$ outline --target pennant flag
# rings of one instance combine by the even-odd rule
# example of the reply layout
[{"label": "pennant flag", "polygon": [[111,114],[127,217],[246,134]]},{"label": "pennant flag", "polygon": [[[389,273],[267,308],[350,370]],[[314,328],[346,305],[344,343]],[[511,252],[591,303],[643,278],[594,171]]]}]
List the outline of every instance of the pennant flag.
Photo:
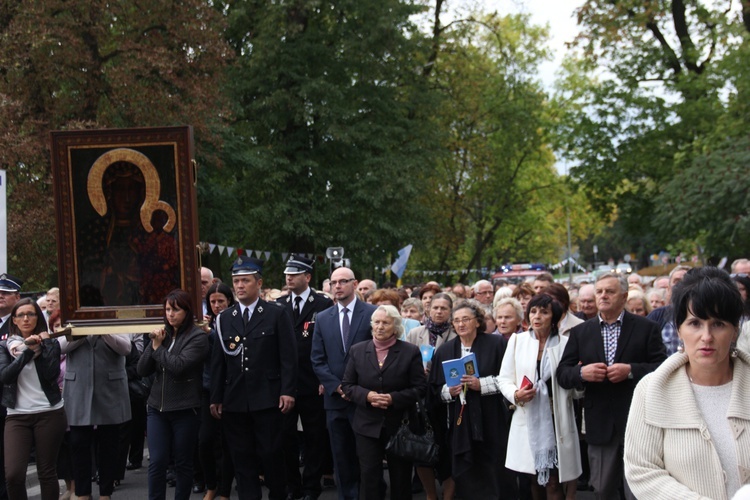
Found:
[{"label": "pennant flag", "polygon": [[260,250],[256,250],[255,253],[256,258],[260,259],[262,256],[262,251]]},{"label": "pennant flag", "polygon": [[227,247],[228,256],[232,258],[235,250],[234,247]]},{"label": "pennant flag", "polygon": [[410,244],[403,248],[398,251],[398,257],[391,267],[391,269],[400,279],[403,274],[406,268],[410,255],[413,245]]},{"label": "pennant flag", "polygon": [[282,253],[281,256],[282,254],[282,259],[285,263],[287,260],[287,258],[289,254],[287,253]]},{"label": "pennant flag", "polygon": [[270,257],[271,253],[270,251],[266,251],[264,254],[267,261]]},{"label": "pennant flag", "polygon": [[222,245],[218,245],[219,251],[219,255],[221,256],[224,252],[225,247]]},{"label": "pennant flag", "polygon": [[240,256],[246,253],[245,252],[243,249],[239,248],[237,248],[237,255]]},{"label": "pennant flag", "polygon": [[216,244],[209,243],[209,247],[210,251],[209,253],[213,253],[216,247]]},{"label": "pennant flag", "polygon": [[248,257],[252,257],[254,251],[251,249],[246,250],[245,252]]}]

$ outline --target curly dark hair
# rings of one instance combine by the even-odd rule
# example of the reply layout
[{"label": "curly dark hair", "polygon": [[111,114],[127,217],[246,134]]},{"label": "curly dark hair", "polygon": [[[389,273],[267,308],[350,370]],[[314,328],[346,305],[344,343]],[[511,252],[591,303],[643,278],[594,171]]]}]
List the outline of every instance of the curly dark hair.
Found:
[{"label": "curly dark hair", "polygon": [[452,315],[455,316],[456,312],[462,309],[468,309],[472,311],[478,324],[477,330],[477,334],[484,334],[486,329],[485,312],[484,308],[480,306],[477,302],[473,300],[466,299],[458,302],[453,308]]}]

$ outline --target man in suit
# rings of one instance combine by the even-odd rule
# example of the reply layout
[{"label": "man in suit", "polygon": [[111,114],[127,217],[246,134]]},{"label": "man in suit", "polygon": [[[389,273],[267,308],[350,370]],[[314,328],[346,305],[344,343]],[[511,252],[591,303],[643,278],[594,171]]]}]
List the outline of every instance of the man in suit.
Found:
[{"label": "man in suit", "polygon": [[[291,255],[284,271],[289,294],[278,299],[293,319],[298,358],[298,370],[297,391],[294,408],[285,417],[284,453],[287,470],[287,499],[292,500],[304,496],[304,500],[316,500],[321,492],[321,479],[325,462],[326,450],[329,446],[322,392],[320,384],[312,368],[311,353],[313,332],[318,314],[333,305],[333,301],[324,295],[318,293],[309,286],[314,261],[298,255]],[[305,456],[304,474],[300,477],[298,457],[299,449],[297,435],[297,426],[298,416],[302,421]]]},{"label": "man in suit", "polygon": [[238,303],[222,312],[216,320],[218,344],[213,348],[210,399],[211,414],[222,421],[222,428],[234,464],[239,498],[261,500],[262,493],[259,477],[259,464],[262,468],[270,500],[286,500],[286,484],[282,443],[283,415],[294,409],[297,377],[297,356],[291,317],[280,304],[266,302],[259,297],[262,286],[262,261],[241,255],[232,265],[232,280]]},{"label": "man in suit", "polygon": [[313,369],[324,389],[324,402],[340,500],[358,499],[359,481],[360,473],[352,424],[354,413],[354,406],[344,395],[341,385],[350,347],[358,343],[372,338],[370,319],[376,307],[358,300],[355,293],[358,283],[351,269],[341,267],[334,270],[331,276],[331,285],[337,304],[318,314],[313,336],[311,357]]},{"label": "man in suit", "polygon": [[[7,340],[9,332],[10,319],[10,314],[13,308],[20,298],[20,291],[23,281],[9,274],[4,273],[0,275],[0,340]],[[4,430],[6,411],[6,407],[0,406],[0,471],[4,470]],[[0,474],[0,500],[8,500],[4,474]],[[2,394],[2,387],[0,387],[0,397]]]},{"label": "man in suit", "polygon": [[[623,276],[608,272],[598,277],[594,288],[599,315],[573,328],[557,371],[558,382],[563,388],[585,390],[583,404],[592,484],[598,499],[618,498],[618,489],[623,480],[623,447],[626,422],[635,386],[640,379],[657,368],[667,357],[657,323],[624,311],[628,290],[627,282]],[[634,498],[628,487],[624,484],[626,498]]]}]

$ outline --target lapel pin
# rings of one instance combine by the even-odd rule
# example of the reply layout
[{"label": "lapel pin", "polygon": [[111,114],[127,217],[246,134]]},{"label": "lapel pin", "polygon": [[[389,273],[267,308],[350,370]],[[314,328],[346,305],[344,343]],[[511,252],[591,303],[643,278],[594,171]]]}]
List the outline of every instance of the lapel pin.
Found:
[{"label": "lapel pin", "polygon": [[312,294],[311,294],[308,299],[308,302],[313,302],[314,298],[313,298]]},{"label": "lapel pin", "polygon": [[257,309],[258,312],[261,313],[263,312],[263,310],[262,306],[259,306]]},{"label": "lapel pin", "polygon": [[237,314],[237,310],[235,309],[232,314],[234,316],[238,315]]},{"label": "lapel pin", "polygon": [[230,343],[229,348],[233,350],[234,348],[235,350],[236,345],[235,343]]}]

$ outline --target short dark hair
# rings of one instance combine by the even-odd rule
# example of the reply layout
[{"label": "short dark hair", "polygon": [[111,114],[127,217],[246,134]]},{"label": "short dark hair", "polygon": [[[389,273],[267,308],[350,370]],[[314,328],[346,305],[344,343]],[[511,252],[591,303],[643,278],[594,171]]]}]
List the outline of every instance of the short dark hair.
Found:
[{"label": "short dark hair", "polygon": [[[23,306],[32,305],[35,311],[37,320],[36,325],[32,334],[33,335],[48,331],[48,326],[43,312],[40,306],[32,299],[28,297],[18,300],[12,309],[10,317],[14,318],[18,309]],[[14,335],[21,335],[20,330],[15,323],[11,321],[9,325],[9,334]]]},{"label": "short dark hair", "polygon": [[675,324],[678,329],[690,313],[699,318],[705,320],[712,318],[728,322],[738,329],[744,308],[739,290],[724,270],[714,267],[701,267],[688,270],[682,281],[673,288],[671,301],[674,311]]},{"label": "short dark hair", "polygon": [[558,325],[563,313],[563,306],[553,297],[545,293],[541,293],[534,296],[527,305],[526,316],[527,323],[529,320],[530,310],[534,307],[546,309],[549,308],[552,313],[552,322],[550,336],[555,336],[558,332]]},{"label": "short dark hair", "polygon": [[467,300],[465,299],[458,302],[453,309],[452,316],[454,316],[456,312],[462,309],[469,309],[473,312],[478,323],[477,334],[485,334],[486,326],[485,313],[485,309],[479,306],[479,304],[472,300]]},{"label": "short dark hair", "polygon": [[551,296],[560,303],[563,309],[563,312],[567,312],[570,306],[570,296],[567,289],[561,284],[557,283],[552,283],[542,292]]},{"label": "short dark hair", "polygon": [[194,324],[194,314],[188,293],[181,289],[175,289],[168,293],[164,300],[164,306],[169,305],[185,311],[186,313],[185,319],[182,325],[180,325],[179,330],[183,330],[188,326]]},{"label": "short dark hair", "polygon": [[214,320],[216,316],[215,315],[210,305],[210,298],[212,294],[216,293],[220,293],[226,296],[228,301],[228,307],[234,306],[235,302],[234,295],[231,288],[227,285],[223,283],[219,282],[211,285],[208,289],[205,297],[206,307],[211,320]]}]

